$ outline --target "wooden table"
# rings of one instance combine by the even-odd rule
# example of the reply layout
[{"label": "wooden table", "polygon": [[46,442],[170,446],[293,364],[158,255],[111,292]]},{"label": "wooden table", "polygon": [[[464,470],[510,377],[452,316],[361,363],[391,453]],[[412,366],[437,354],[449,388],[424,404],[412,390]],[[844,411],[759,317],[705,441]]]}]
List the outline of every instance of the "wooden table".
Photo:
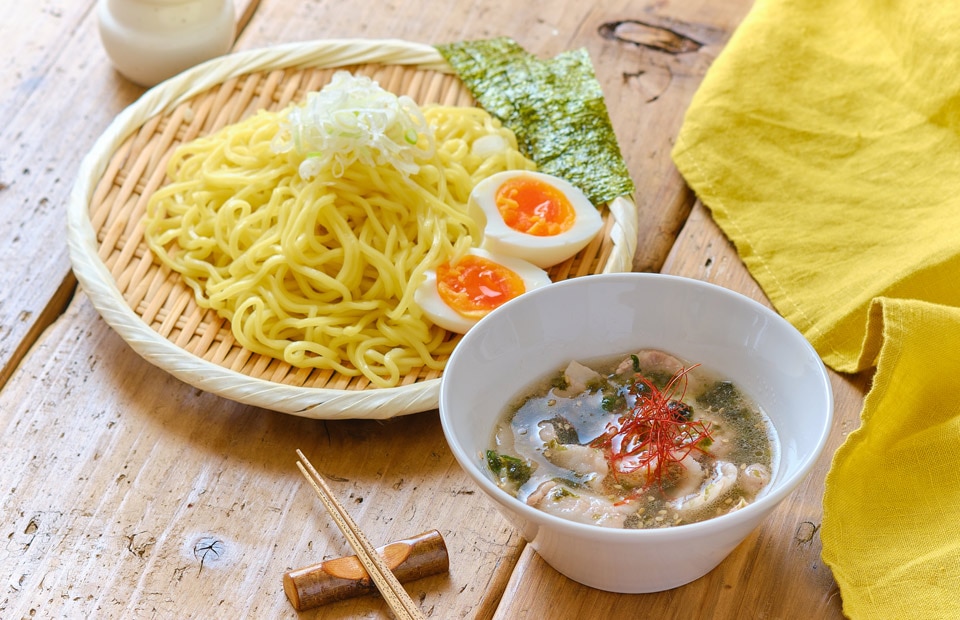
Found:
[{"label": "wooden table", "polygon": [[[100,318],[71,275],[65,236],[65,206],[80,160],[114,116],[144,92],[115,73],[99,44],[94,1],[56,2],[9,2],[0,29],[6,67],[0,77],[0,210],[0,437],[2,508],[0,616],[7,618],[313,618],[388,617],[386,604],[372,595],[297,615],[281,590],[281,575],[290,569],[352,552],[296,470],[294,448],[304,449],[376,545],[435,528],[446,538],[451,558],[450,573],[410,583],[407,588],[428,616],[439,618],[841,618],[840,594],[820,555],[821,496],[831,454],[856,424],[868,378],[833,376],[838,416],[827,450],[806,482],[716,570],[692,584],[655,595],[614,595],[577,585],[547,567],[469,481],[447,449],[435,411],[385,421],[315,421],[258,409],[200,392],[143,361]],[[731,246],[677,174],[668,155],[684,111],[707,69],[751,6],[750,0],[559,0],[539,3],[510,0],[371,2],[264,2],[257,7],[244,0],[236,6],[243,23],[236,50],[327,37],[397,38],[432,43],[507,35],[542,57],[585,45],[592,56],[626,160],[637,184],[641,228],[635,270],[673,273],[706,280],[764,299]]]}]

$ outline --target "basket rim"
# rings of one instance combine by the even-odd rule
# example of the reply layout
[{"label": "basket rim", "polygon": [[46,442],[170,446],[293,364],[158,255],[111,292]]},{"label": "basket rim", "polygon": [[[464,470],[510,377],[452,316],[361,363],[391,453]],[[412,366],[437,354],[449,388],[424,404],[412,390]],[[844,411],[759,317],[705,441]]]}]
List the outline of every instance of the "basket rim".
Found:
[{"label": "basket rim", "polygon": [[[151,328],[127,303],[107,265],[99,258],[99,245],[90,216],[91,200],[111,158],[122,143],[151,118],[169,111],[189,99],[232,78],[256,72],[285,69],[329,68],[368,64],[402,65],[450,74],[452,70],[434,46],[393,39],[336,39],[290,43],[233,53],[201,63],[149,89],[111,122],[82,160],[67,204],[67,232],[69,255],[77,280],[99,314],[142,358],[187,384],[238,402],[293,415],[317,419],[383,419],[435,409],[438,405],[440,377],[395,387],[352,390],[287,385],[241,373],[193,355]],[[631,271],[637,236],[637,212],[631,198],[621,197],[609,204],[616,222],[611,234],[615,250],[604,267],[603,272]]]}]

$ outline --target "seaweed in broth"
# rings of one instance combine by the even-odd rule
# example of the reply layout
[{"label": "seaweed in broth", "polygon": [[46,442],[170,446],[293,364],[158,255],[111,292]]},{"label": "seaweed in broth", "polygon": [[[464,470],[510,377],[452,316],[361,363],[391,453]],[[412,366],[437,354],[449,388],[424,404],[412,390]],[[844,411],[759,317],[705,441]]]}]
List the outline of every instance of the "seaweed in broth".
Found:
[{"label": "seaweed in broth", "polygon": [[497,484],[520,500],[556,516],[607,527],[652,528],[692,523],[740,509],[755,500],[773,477],[779,451],[775,431],[767,416],[731,383],[696,365],[691,366],[663,351],[649,349],[635,353],[571,364],[533,387],[508,408],[495,430],[492,448],[485,455],[488,468]]}]

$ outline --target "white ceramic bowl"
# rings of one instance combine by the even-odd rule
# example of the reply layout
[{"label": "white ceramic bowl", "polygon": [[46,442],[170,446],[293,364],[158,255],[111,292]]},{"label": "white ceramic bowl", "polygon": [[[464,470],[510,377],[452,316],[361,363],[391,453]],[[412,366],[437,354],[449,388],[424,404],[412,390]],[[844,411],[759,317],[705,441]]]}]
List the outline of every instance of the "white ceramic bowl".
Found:
[{"label": "white ceramic bowl", "polygon": [[[705,575],[724,559],[802,481],[825,446],[833,414],[833,398],[827,372],[818,355],[798,331],[776,313],[743,295],[702,281],[658,274],[629,273],[587,276],[560,282],[528,293],[490,313],[466,334],[448,362],[440,386],[439,408],[444,434],[458,462],[549,565],[577,582],[603,590],[628,593],[654,592],[677,587]],[[612,355],[642,348],[657,348],[725,374],[768,413],[778,433],[781,449],[775,476],[762,496],[745,508],[707,521],[654,530],[611,529],[573,522],[541,512],[500,490],[487,475],[483,454],[491,445],[494,424],[507,404],[537,379],[564,366],[570,360]]]}]

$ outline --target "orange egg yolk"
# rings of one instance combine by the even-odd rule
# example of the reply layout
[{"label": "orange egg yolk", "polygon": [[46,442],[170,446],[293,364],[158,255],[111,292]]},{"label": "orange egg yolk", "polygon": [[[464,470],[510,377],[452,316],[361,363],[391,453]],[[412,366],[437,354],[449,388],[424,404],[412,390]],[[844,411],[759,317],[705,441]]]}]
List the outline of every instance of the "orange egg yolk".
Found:
[{"label": "orange egg yolk", "polygon": [[564,232],[572,227],[576,218],[575,210],[566,195],[558,189],[538,179],[527,176],[517,176],[507,181],[498,188],[495,198],[496,205],[507,226],[520,232],[538,236],[553,236]]},{"label": "orange egg yolk", "polygon": [[455,311],[466,318],[479,319],[500,305],[524,293],[526,288],[522,278],[516,273],[500,264],[480,256],[466,255],[454,264],[446,263],[437,268],[437,290],[442,300]]}]

